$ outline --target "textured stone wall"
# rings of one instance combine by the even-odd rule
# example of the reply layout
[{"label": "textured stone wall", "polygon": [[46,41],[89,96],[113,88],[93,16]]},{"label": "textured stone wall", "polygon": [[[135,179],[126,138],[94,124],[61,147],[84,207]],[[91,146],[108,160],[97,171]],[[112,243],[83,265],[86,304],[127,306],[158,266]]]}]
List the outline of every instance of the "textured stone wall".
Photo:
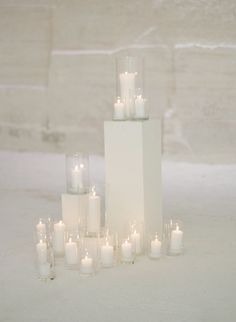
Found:
[{"label": "textured stone wall", "polygon": [[77,150],[99,153],[103,153],[103,121],[112,117],[112,103],[115,93],[115,56],[129,54],[145,56],[145,78],[151,116],[163,118],[163,149],[167,158],[200,162],[234,162],[236,157],[236,2],[232,0],[131,0],[127,1],[121,0],[0,0],[0,148],[58,152]]}]

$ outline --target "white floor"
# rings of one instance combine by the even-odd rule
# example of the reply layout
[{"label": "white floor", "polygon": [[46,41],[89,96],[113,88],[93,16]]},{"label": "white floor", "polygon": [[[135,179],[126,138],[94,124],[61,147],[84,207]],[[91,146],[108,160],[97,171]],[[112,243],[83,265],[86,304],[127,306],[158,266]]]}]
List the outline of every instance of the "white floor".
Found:
[{"label": "white floor", "polygon": [[[45,283],[38,281],[34,263],[33,228],[39,217],[60,216],[60,194],[64,189],[64,157],[57,155],[52,155],[0,152],[0,205],[1,209],[0,242],[0,322],[92,322],[96,321],[153,322],[236,322],[235,294],[236,290],[236,165],[203,165],[163,162],[164,209],[165,217],[178,217],[184,221],[186,251],[184,256],[163,258],[158,262],[149,261],[146,257],[141,258],[133,265],[120,266],[109,270],[102,270],[94,278],[82,279],[76,271],[66,271],[63,266],[57,266],[57,278],[53,281]],[[93,176],[101,183],[103,179],[103,159],[94,157],[93,162],[97,172]]]}]

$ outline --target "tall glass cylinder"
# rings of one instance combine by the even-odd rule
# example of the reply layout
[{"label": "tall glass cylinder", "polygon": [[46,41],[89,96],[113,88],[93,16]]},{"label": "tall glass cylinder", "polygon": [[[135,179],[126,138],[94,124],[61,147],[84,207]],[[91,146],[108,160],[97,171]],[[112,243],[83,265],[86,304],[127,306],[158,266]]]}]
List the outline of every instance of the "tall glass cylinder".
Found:
[{"label": "tall glass cylinder", "polygon": [[89,159],[88,155],[77,153],[75,154],[67,155],[66,158],[66,169],[67,187],[67,191],[68,193],[77,194],[83,194],[88,192],[89,190]]}]

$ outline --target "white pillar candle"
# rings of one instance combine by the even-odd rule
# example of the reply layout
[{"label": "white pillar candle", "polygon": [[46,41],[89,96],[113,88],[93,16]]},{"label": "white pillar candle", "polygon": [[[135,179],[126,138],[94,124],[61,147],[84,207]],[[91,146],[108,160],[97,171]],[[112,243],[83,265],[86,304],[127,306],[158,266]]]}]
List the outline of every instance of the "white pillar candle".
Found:
[{"label": "white pillar candle", "polygon": [[57,222],[59,223],[54,224],[54,234],[53,245],[55,253],[59,255],[63,255],[64,253],[64,238],[65,226],[63,222],[61,221]]},{"label": "white pillar candle", "polygon": [[182,251],[183,243],[183,232],[180,230],[178,225],[177,225],[175,230],[172,230],[171,235],[170,247],[170,251],[174,253],[178,253]]},{"label": "white pillar candle", "polygon": [[86,274],[92,274],[93,272],[93,260],[90,256],[89,258],[88,251],[85,256],[81,261],[80,269],[81,273]]},{"label": "white pillar candle", "polygon": [[128,240],[124,240],[126,241],[122,243],[121,248],[121,253],[122,261],[127,262],[133,261],[131,260],[133,259],[132,252],[132,245],[130,241]]},{"label": "white pillar candle", "polygon": [[43,236],[44,235],[46,234],[46,227],[45,223],[43,223],[41,219],[40,219],[38,224],[36,226],[38,238],[41,239]]},{"label": "white pillar candle", "polygon": [[154,237],[156,238],[151,241],[150,256],[152,258],[159,258],[161,255],[161,241],[158,240],[158,236],[157,235]]},{"label": "white pillar candle", "polygon": [[101,247],[101,262],[103,267],[111,267],[113,265],[114,255],[114,251],[113,246],[109,245],[108,241],[106,241],[106,244]]},{"label": "white pillar candle", "polygon": [[145,118],[146,115],[145,110],[145,99],[141,96],[143,95],[138,95],[135,100],[135,108],[134,110],[135,114],[135,118]]},{"label": "white pillar candle", "polygon": [[39,274],[41,278],[48,278],[50,275],[50,263],[46,262],[47,263],[40,264],[39,267]]},{"label": "white pillar candle", "polygon": [[139,234],[136,230],[132,233],[134,234],[131,234],[131,238],[133,249],[136,254],[140,254],[141,252],[141,237],[140,232]]},{"label": "white pillar candle", "polygon": [[41,240],[40,240],[38,244],[37,242],[36,248],[37,252],[38,262],[42,264],[47,262],[47,244]]},{"label": "white pillar candle", "polygon": [[93,185],[92,191],[89,197],[89,206],[87,220],[87,231],[91,233],[92,232],[98,232],[100,231],[100,227],[101,209],[101,199],[97,194],[96,196],[95,188]]},{"label": "white pillar candle", "polygon": [[124,120],[125,118],[125,107],[123,102],[121,102],[120,98],[117,98],[117,102],[114,104],[114,108],[113,119],[116,120]]},{"label": "white pillar candle", "polygon": [[134,73],[124,72],[119,75],[120,79],[120,85],[121,99],[124,103],[125,101],[126,108],[126,112],[127,116],[130,116],[130,101],[135,92],[135,81],[136,73]]},{"label": "white pillar candle", "polygon": [[77,245],[75,241],[74,243],[70,237],[69,240],[65,245],[65,251],[66,263],[69,265],[73,265],[77,264],[78,260],[78,256]]},{"label": "white pillar candle", "polygon": [[78,165],[74,165],[76,166],[72,169],[71,179],[71,182],[72,190],[76,192],[80,192],[83,191],[84,188],[83,183],[83,173],[84,165],[82,164]]}]

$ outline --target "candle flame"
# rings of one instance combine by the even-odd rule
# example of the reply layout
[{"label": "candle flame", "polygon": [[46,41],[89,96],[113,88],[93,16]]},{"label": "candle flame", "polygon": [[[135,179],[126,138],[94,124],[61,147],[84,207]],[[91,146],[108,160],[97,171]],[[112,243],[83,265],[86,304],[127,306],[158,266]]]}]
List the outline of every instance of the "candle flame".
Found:
[{"label": "candle flame", "polygon": [[70,244],[72,242],[72,238],[70,236],[69,241]]},{"label": "candle flame", "polygon": [[176,230],[179,231],[179,226],[180,225],[176,224]]},{"label": "candle flame", "polygon": [[43,242],[42,238],[41,240],[40,238],[40,244],[44,243]]},{"label": "candle flame", "polygon": [[80,168],[83,169],[84,168],[84,164],[80,164]]},{"label": "candle flame", "polygon": [[79,171],[79,167],[80,166],[76,165],[75,164],[74,171]]},{"label": "candle flame", "polygon": [[92,194],[92,196],[96,196],[95,185],[93,185],[91,190]]}]

